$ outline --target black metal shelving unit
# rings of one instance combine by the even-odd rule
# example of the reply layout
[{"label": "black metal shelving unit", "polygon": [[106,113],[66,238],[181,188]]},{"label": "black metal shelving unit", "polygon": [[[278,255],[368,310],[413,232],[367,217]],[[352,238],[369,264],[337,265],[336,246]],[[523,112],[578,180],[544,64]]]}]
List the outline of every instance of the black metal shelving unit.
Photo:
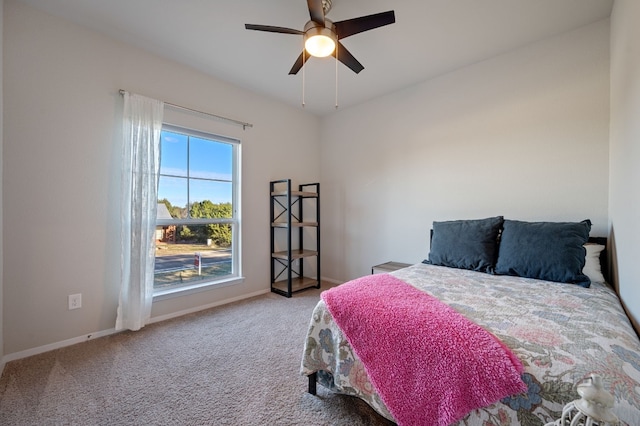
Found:
[{"label": "black metal shelving unit", "polygon": [[300,184],[297,191],[292,190],[292,184],[290,179],[270,181],[271,266],[271,291],[290,298],[296,292],[312,288],[320,288],[320,187],[319,183]]}]

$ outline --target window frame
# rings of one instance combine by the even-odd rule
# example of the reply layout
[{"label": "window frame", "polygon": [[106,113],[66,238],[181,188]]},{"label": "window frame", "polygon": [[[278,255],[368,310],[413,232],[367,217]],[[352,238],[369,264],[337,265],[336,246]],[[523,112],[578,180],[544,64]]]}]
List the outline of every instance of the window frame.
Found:
[{"label": "window frame", "polygon": [[[153,300],[162,300],[175,295],[180,296],[191,293],[208,290],[215,287],[223,287],[240,283],[244,281],[242,274],[241,249],[240,243],[241,239],[241,208],[240,204],[241,196],[240,168],[241,162],[241,141],[237,139],[184,127],[163,122],[161,132],[167,131],[201,139],[209,140],[218,143],[225,143],[232,146],[232,172],[231,176],[232,192],[231,198],[232,218],[195,218],[173,219],[156,219],[156,226],[185,225],[227,224],[231,226],[232,239],[231,244],[232,258],[231,273],[218,279],[206,280],[199,282],[176,285],[161,289],[154,289]],[[203,180],[200,178],[189,178],[189,163],[187,163],[187,188],[190,180]],[[171,175],[163,175],[159,169],[158,178],[158,188],[161,176],[175,177]],[[189,196],[189,188],[187,191],[187,210],[191,204]],[[156,203],[160,200],[157,194]]]}]

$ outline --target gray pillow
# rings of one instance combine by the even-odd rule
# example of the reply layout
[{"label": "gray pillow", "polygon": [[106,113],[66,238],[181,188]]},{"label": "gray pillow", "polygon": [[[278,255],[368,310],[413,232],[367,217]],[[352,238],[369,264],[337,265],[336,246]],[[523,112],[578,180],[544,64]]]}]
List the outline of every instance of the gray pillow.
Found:
[{"label": "gray pillow", "polygon": [[433,222],[433,232],[431,242],[431,248],[428,259],[423,263],[486,272],[493,272],[498,252],[498,239],[503,221],[503,216],[492,217],[492,218],[472,220],[462,220],[438,222]]},{"label": "gray pillow", "polygon": [[582,273],[585,263],[586,250],[583,246],[588,240],[591,227],[590,219],[580,222],[526,222],[511,220],[505,220],[503,225],[498,258],[495,270],[496,274],[510,275],[566,283],[573,283],[586,287],[590,287],[590,279]]}]

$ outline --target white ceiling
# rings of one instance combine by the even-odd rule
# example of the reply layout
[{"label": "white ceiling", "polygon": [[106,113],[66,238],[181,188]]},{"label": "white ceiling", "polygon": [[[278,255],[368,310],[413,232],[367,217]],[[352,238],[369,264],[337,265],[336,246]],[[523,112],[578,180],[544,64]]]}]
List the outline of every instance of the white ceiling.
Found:
[{"label": "white ceiling", "polygon": [[[344,39],[343,44],[366,68],[357,75],[343,65],[338,65],[338,104],[342,109],[406,87],[530,43],[609,17],[614,0],[398,0],[391,2],[380,0],[333,0],[333,7],[327,16],[333,22],[390,10],[395,10],[396,23]],[[309,17],[306,1],[301,0],[20,0],[50,13],[90,27],[115,38],[185,64],[223,80],[301,108],[303,81],[303,71],[292,77],[287,73],[302,50],[302,36],[250,31],[244,28],[245,23],[279,26],[302,30]],[[311,58],[304,67],[305,110],[321,116],[334,111],[336,86],[336,60],[330,58]]]}]

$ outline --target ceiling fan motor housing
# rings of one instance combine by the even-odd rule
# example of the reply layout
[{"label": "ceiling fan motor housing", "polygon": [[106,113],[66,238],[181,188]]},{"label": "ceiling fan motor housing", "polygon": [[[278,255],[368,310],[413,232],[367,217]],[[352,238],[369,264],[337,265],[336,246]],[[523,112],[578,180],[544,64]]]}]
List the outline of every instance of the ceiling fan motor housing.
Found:
[{"label": "ceiling fan motor housing", "polygon": [[332,0],[322,0],[322,5],[325,16],[331,10],[332,4]]}]

